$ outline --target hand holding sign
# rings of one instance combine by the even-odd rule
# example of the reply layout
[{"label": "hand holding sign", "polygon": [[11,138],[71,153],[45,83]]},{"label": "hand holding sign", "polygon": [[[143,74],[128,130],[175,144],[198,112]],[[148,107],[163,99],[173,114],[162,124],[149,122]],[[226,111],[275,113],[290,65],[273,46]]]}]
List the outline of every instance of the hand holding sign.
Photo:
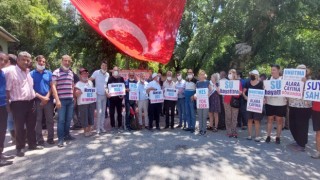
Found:
[{"label": "hand holding sign", "polygon": [[209,101],[208,92],[209,92],[208,88],[199,88],[197,89],[196,90],[196,95],[197,107],[199,109],[208,109],[209,107]]},{"label": "hand holding sign", "polygon": [[111,83],[113,84],[108,84],[108,88],[109,90],[108,95],[111,97],[117,96],[121,96],[125,95],[125,87],[124,83]]},{"label": "hand holding sign", "polygon": [[139,95],[138,90],[137,83],[129,83],[129,100],[131,100],[135,101],[139,100]]}]

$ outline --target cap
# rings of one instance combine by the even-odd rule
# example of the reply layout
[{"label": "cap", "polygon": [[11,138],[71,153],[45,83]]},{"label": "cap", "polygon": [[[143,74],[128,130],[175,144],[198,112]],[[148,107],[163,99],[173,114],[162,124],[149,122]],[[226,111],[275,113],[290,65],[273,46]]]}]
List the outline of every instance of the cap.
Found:
[{"label": "cap", "polygon": [[301,64],[297,66],[297,69],[306,69],[306,66],[303,64]]},{"label": "cap", "polygon": [[257,70],[253,70],[253,72],[252,70],[250,74],[259,75],[259,72]]},{"label": "cap", "polygon": [[157,73],[153,73],[152,75],[152,79],[153,79],[157,76],[159,75]]},{"label": "cap", "polygon": [[80,68],[79,72],[80,74],[84,72],[87,72],[88,74],[88,70],[85,68]]}]

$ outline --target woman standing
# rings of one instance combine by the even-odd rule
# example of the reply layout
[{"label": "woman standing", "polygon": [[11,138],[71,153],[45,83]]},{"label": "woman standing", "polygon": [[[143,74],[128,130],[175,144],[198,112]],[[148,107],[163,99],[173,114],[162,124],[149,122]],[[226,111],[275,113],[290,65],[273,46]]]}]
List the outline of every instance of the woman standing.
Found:
[{"label": "woman standing", "polygon": [[[256,142],[260,142],[261,138],[260,137],[260,122],[263,118],[263,114],[261,113],[259,113],[247,111],[248,125],[248,135],[247,139],[250,140],[252,140],[252,128],[253,122],[254,120],[255,130],[255,140]],[[256,70],[252,70],[250,76],[250,82],[248,82],[244,88],[243,92],[243,96],[246,101],[248,100],[248,93],[249,89],[258,89],[262,90],[264,89],[262,81],[259,81],[259,72]]]},{"label": "woman standing", "polygon": [[316,153],[310,157],[317,159],[320,159],[320,102],[313,102],[312,113],[313,129],[316,133]]},{"label": "woman standing", "polygon": [[[240,96],[242,89],[241,83],[239,83],[240,94],[237,96],[225,95],[224,97],[224,101],[225,117],[226,128],[227,132],[227,136],[236,138],[238,137],[237,130],[237,119],[239,111],[239,108],[232,107],[231,104],[232,97],[237,98],[237,99],[241,97]],[[231,80],[236,80],[237,78],[237,74],[235,69],[230,69],[228,75],[228,79]]]},{"label": "woman standing", "polygon": [[[86,90],[88,88],[92,88],[94,87],[92,81],[88,80],[88,76],[89,74],[87,69],[82,67],[79,71],[80,75],[80,80],[75,86],[75,94],[77,98],[78,107],[81,124],[84,130],[84,136],[87,137],[92,135],[91,128],[94,123],[94,118],[95,102],[94,102],[89,98],[83,97],[86,99],[82,99],[82,95]],[[95,93],[97,92],[92,92]]]},{"label": "woman standing", "polygon": [[[218,82],[220,77],[218,73],[214,73],[216,74],[212,74],[211,78],[210,85],[212,88],[212,89],[209,95],[209,116],[210,120],[209,127],[206,129],[211,130],[214,132],[216,132],[218,131],[217,127],[218,127],[219,118],[219,114],[221,111],[220,101],[219,92],[219,86]],[[213,120],[215,120],[214,125],[213,127]]]}]

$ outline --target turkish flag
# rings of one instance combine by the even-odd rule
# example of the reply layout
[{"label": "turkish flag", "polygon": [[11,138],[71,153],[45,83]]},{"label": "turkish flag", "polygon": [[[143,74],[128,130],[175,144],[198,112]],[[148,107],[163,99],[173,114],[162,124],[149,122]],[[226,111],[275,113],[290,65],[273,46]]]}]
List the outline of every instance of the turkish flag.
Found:
[{"label": "turkish flag", "polygon": [[71,0],[86,21],[98,32],[105,37],[121,50],[132,57],[142,60],[159,62],[164,64],[168,63],[172,55],[174,49],[177,32],[179,27],[186,0]]}]

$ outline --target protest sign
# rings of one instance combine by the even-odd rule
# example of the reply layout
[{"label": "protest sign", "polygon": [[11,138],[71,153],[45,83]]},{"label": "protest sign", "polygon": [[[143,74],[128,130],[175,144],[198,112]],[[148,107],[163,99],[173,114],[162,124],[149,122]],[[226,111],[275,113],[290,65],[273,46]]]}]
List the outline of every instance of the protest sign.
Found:
[{"label": "protest sign", "polygon": [[129,83],[129,91],[130,89],[129,94],[129,100],[133,100],[134,101],[139,100],[139,95],[138,90],[137,83]]},{"label": "protest sign", "polygon": [[307,100],[320,102],[320,81],[318,80],[310,80],[306,82],[304,94],[304,100]]},{"label": "protest sign", "polygon": [[264,82],[265,92],[265,96],[280,97],[281,95],[281,80],[264,80],[266,81],[262,81]]},{"label": "protest sign", "polygon": [[132,71],[135,73],[135,78],[138,82],[140,79],[140,77],[141,73],[145,73],[145,78],[147,79],[151,76],[152,72],[151,70],[124,70],[120,70],[119,75],[124,78],[125,82],[129,77],[128,78],[129,72],[133,72]]},{"label": "protest sign", "polygon": [[123,83],[110,83],[112,84],[108,84],[109,95],[112,97],[114,96],[118,96],[125,95],[125,84]]},{"label": "protest sign", "polygon": [[96,88],[87,86],[84,86],[81,90],[82,94],[81,95],[78,99],[78,104],[82,105],[85,104],[90,104],[96,102],[97,95],[96,92]]},{"label": "protest sign", "polygon": [[262,113],[263,109],[264,98],[265,92],[264,90],[255,89],[251,89],[251,87],[248,91],[247,109],[247,111],[259,113]]},{"label": "protest sign", "polygon": [[177,101],[178,99],[178,90],[174,88],[165,88],[164,95],[164,99],[166,100]]},{"label": "protest sign", "polygon": [[198,110],[199,109],[208,109],[209,107],[209,101],[208,92],[208,88],[200,88],[196,89],[196,95],[197,99],[196,101],[198,102],[196,102]]},{"label": "protest sign", "polygon": [[223,95],[239,95],[240,93],[240,81],[238,80],[221,80],[220,83],[220,94]]},{"label": "protest sign", "polygon": [[304,69],[284,69],[283,76],[283,80],[301,81],[303,77],[304,78],[306,75],[306,70]]},{"label": "protest sign", "polygon": [[282,80],[281,95],[285,97],[293,98],[302,99],[303,94],[303,90],[304,82],[300,81],[284,80]]},{"label": "protest sign", "polygon": [[161,90],[151,90],[149,94],[150,103],[153,104],[158,103],[162,103],[164,102],[163,91]]}]

